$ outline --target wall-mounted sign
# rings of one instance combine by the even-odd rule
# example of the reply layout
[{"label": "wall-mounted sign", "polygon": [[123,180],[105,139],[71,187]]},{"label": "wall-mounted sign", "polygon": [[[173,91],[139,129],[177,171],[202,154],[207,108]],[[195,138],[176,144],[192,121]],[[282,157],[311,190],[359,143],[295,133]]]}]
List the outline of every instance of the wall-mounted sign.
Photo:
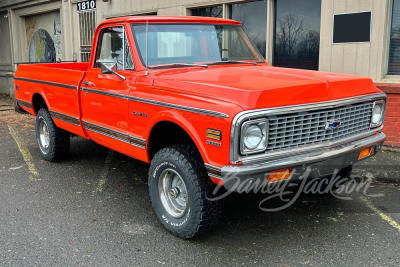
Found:
[{"label": "wall-mounted sign", "polygon": [[77,3],[77,10],[80,11],[85,11],[89,10],[96,9],[96,0],[88,0],[86,1],[85,1]]},{"label": "wall-mounted sign", "polygon": [[344,43],[363,43],[371,41],[371,33],[372,11],[366,12],[353,13],[339,14],[334,14],[333,33],[333,44]]}]

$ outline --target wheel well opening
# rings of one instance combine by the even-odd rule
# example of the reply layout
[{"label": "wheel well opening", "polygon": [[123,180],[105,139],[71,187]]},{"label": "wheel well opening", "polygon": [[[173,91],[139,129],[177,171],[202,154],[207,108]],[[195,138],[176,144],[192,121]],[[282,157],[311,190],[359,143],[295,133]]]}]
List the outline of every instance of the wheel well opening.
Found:
[{"label": "wheel well opening", "polygon": [[41,95],[37,93],[35,93],[33,97],[33,101],[32,101],[34,112],[37,114],[38,111],[42,108],[48,109],[47,105],[45,101]]},{"label": "wheel well opening", "polygon": [[172,145],[181,144],[189,144],[194,146],[197,150],[197,148],[194,142],[185,130],[184,131],[181,127],[174,123],[166,121],[162,121],[155,125],[152,130],[149,139],[149,143],[148,148],[150,161],[159,150]]}]

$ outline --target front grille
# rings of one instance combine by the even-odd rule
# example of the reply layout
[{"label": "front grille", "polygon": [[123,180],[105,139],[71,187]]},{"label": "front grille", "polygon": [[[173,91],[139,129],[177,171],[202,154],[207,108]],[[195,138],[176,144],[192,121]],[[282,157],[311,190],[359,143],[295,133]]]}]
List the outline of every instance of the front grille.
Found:
[{"label": "front grille", "polygon": [[[272,116],[268,117],[269,123],[269,134],[267,151],[276,151],[321,143],[323,142],[336,140],[358,134],[369,130],[372,113],[373,102],[366,102],[335,108],[290,114]],[[326,124],[336,120],[341,120],[341,126],[336,129],[326,129]]]}]

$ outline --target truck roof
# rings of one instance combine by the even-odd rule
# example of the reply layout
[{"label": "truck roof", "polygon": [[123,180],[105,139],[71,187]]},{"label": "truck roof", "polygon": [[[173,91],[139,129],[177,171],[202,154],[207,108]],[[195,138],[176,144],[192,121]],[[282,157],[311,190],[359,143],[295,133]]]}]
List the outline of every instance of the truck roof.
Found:
[{"label": "truck roof", "polygon": [[228,19],[216,18],[209,17],[187,16],[157,16],[130,16],[114,18],[103,21],[98,25],[102,25],[112,23],[128,22],[129,23],[167,23],[165,24],[172,23],[197,23],[202,24],[200,23],[209,24],[227,24],[240,25],[240,22]]}]

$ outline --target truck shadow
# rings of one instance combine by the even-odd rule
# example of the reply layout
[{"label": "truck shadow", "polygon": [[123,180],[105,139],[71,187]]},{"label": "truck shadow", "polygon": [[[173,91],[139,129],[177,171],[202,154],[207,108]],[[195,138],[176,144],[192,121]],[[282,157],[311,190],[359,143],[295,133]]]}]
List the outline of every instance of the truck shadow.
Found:
[{"label": "truck shadow", "polygon": [[[340,228],[340,224],[352,213],[370,212],[363,205],[354,200],[357,196],[353,195],[353,200],[342,200],[329,194],[324,195],[300,194],[293,203],[286,208],[271,212],[267,212],[260,209],[260,203],[267,197],[272,195],[238,194],[234,193],[228,196],[222,200],[224,209],[220,224],[216,229],[205,236],[192,240],[196,244],[207,243],[216,245],[221,243],[230,242],[250,245],[255,242],[275,242],[285,237],[291,239],[295,236],[300,238],[317,235],[333,235]],[[111,165],[110,163],[107,185],[102,192],[100,192],[95,196],[115,199],[106,210],[111,213],[104,216],[142,224],[153,229],[155,235],[161,235],[168,239],[179,240],[168,233],[159,225],[153,212],[147,190],[147,176],[149,165],[115,152]],[[81,179],[95,185],[106,160],[109,150],[90,141],[79,138],[73,140],[70,156],[63,163],[86,171],[89,175],[83,175]],[[262,204],[262,208],[281,207],[289,203],[276,197]],[[292,200],[292,196],[288,195],[287,199]]]}]

